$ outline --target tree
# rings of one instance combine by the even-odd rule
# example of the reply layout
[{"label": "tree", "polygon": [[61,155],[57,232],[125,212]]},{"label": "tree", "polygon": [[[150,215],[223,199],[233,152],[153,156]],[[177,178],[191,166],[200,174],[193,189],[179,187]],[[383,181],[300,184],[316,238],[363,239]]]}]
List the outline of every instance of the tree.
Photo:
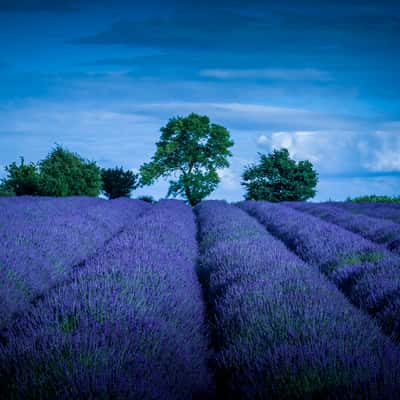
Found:
[{"label": "tree", "polygon": [[130,192],[138,187],[139,175],[135,174],[131,171],[124,171],[122,167],[118,168],[117,167],[113,169],[103,169],[101,173],[102,179],[102,189],[106,196],[110,199],[121,197],[130,197]]},{"label": "tree", "polygon": [[157,144],[157,150],[151,161],[142,165],[140,169],[142,186],[151,184],[160,177],[167,177],[173,175],[177,180],[171,180],[167,196],[181,196],[191,205],[195,205],[208,195],[215,189],[219,182],[217,170],[229,166],[228,157],[232,155],[228,149],[234,145],[228,130],[220,125],[211,124],[208,117],[192,113],[186,117],[175,117],[170,119],[165,127],[161,127],[161,137]]},{"label": "tree", "polygon": [[289,151],[284,148],[279,150],[274,150],[272,154],[264,155],[259,153],[260,159],[259,164],[247,166],[242,176],[242,184],[246,189],[245,199],[250,200],[265,200],[274,202],[283,201],[303,201],[308,199],[314,197],[316,192],[315,188],[318,181],[318,175],[314,170],[311,161],[299,161],[298,163],[289,157]]},{"label": "tree", "polygon": [[46,158],[39,163],[40,169],[41,185],[43,194],[51,196],[79,196],[83,195],[90,196],[99,196],[102,184],[101,175],[101,171],[95,162],[85,160],[77,154],[69,151],[58,145],[48,154]]},{"label": "tree", "polygon": [[37,165],[33,163],[27,164],[24,163],[24,159],[22,156],[20,159],[20,165],[18,165],[14,162],[4,168],[8,174],[6,178],[2,180],[1,189],[2,193],[10,194],[14,193],[18,196],[23,195],[40,195],[40,178],[38,169]]}]

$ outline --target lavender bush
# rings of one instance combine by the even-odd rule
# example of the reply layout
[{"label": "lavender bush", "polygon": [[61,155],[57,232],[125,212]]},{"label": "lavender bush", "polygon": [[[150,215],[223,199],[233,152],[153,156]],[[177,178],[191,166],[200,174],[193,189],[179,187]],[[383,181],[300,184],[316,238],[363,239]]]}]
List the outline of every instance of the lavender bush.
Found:
[{"label": "lavender bush", "polygon": [[317,203],[295,202],[285,203],[285,205],[292,207],[300,211],[306,212],[310,214],[337,225],[360,235],[367,239],[380,244],[384,244],[390,250],[400,254],[400,225],[388,220],[366,216],[367,215],[356,214],[333,205],[335,203]]},{"label": "lavender bush", "polygon": [[49,398],[66,399],[204,399],[212,397],[212,385],[206,365],[208,343],[205,330],[202,295],[195,268],[197,254],[196,227],[193,212],[182,201],[160,201],[117,236],[107,243],[103,250],[86,262],[85,267],[75,272],[71,281],[54,289],[8,329],[4,342],[0,347],[0,387],[4,387],[5,399]]},{"label": "lavender bush", "polygon": [[[238,208],[219,201],[206,201],[197,206],[201,252],[200,274],[204,287],[208,304],[212,343],[215,350],[214,365],[219,399],[302,399],[306,398],[343,399],[396,399],[400,394],[400,358],[399,349],[383,335],[373,321],[351,305],[341,293],[316,270],[303,262],[287,249],[284,244],[269,235],[259,223]],[[242,207],[250,209],[246,203]]]},{"label": "lavender bush", "polygon": [[400,295],[400,258],[384,248],[338,226],[282,205],[265,202],[248,202],[240,202],[238,206],[257,218],[272,233],[281,239],[297,254],[305,261],[317,267],[347,295],[350,301],[377,319],[386,333],[393,336],[396,340],[400,339],[399,323],[400,319],[399,299]]},{"label": "lavender bush", "polygon": [[79,197],[58,199],[27,197],[2,199],[0,206],[0,329],[4,327],[15,313],[24,311],[31,301],[41,295],[51,287],[64,280],[75,266],[80,264],[127,224],[132,223],[142,211],[150,205],[137,200],[120,199],[112,201]]}]

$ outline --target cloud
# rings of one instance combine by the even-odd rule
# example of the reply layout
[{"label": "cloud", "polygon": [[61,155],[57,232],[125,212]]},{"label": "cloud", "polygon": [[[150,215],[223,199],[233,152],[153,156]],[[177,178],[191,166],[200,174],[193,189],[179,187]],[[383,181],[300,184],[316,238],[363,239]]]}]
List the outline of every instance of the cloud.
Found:
[{"label": "cloud", "polygon": [[280,130],[291,131],[299,130],[304,131],[311,131],[318,130],[339,132],[337,133],[344,136],[350,131],[359,130],[365,128],[370,122],[361,119],[351,118],[347,116],[331,115],[302,108],[286,107],[271,105],[234,102],[198,102],[189,101],[185,102],[148,103],[135,106],[135,111],[145,114],[157,114],[166,118],[172,115],[180,115],[194,112],[208,115],[219,123],[226,124],[233,128],[245,130],[258,130],[263,129],[271,131],[276,131]]},{"label": "cloud", "polygon": [[[180,49],[224,51],[238,51],[247,52],[252,51],[256,52],[278,50],[282,53],[285,50],[290,49],[296,51],[296,32],[281,34],[279,28],[279,22],[273,16],[265,16],[261,18],[240,14],[236,12],[215,8],[212,13],[203,9],[195,13],[192,8],[189,13],[172,15],[168,18],[160,18],[129,20],[121,20],[115,23],[108,29],[93,35],[75,39],[72,43],[83,44],[112,45],[120,45],[168,49]],[[312,36],[306,34],[311,40]]]},{"label": "cloud", "polygon": [[103,45],[112,44],[121,44],[140,47],[163,47],[167,48],[182,47],[196,47],[207,39],[207,34],[201,32],[194,27],[187,24],[187,22],[181,22],[177,25],[171,21],[165,20],[154,20],[150,21],[120,21],[112,25],[111,28],[95,35],[84,37],[74,40],[75,43],[86,44],[99,44]]},{"label": "cloud", "polygon": [[318,172],[323,173],[337,174],[357,167],[357,157],[354,157],[349,150],[349,139],[354,140],[353,135],[342,136],[336,132],[306,131],[299,131],[289,132],[281,131],[268,134],[262,134],[257,139],[257,143],[261,149],[265,149],[269,152],[275,149],[285,148],[289,150],[290,156],[297,160],[308,160],[312,162]]},{"label": "cloud", "polygon": [[265,135],[260,135],[257,139],[257,143],[260,145],[268,145],[270,142],[269,138]]},{"label": "cloud", "polygon": [[220,179],[220,185],[223,190],[230,191],[235,191],[240,190],[240,178],[232,169],[228,168],[220,170],[217,171],[217,172]]},{"label": "cloud", "polygon": [[130,57],[113,57],[100,59],[88,62],[82,63],[82,65],[87,66],[115,66],[113,65],[122,66],[134,66],[145,63],[153,61],[158,61],[165,59],[164,55],[146,55],[144,56],[137,56],[129,58]]},{"label": "cloud", "polygon": [[[85,66],[103,67],[110,66],[138,67],[142,67],[144,73],[145,73],[154,69],[158,76],[160,75],[160,70],[159,66],[161,65],[165,68],[181,69],[190,67],[197,76],[199,67],[201,68],[209,63],[215,63],[215,57],[209,54],[199,54],[191,52],[183,54],[179,52],[169,51],[166,53],[160,53],[152,50],[152,54],[141,54],[130,57],[110,57],[94,60],[79,64]],[[235,58],[229,57],[230,61]]]},{"label": "cloud", "polygon": [[375,172],[400,172],[400,129],[393,131],[382,131],[380,130],[371,135],[368,141],[364,140],[359,143],[358,147],[363,157],[363,166],[370,171]]},{"label": "cloud", "polygon": [[348,159],[343,165],[343,160],[338,160],[338,157],[348,158],[346,150],[349,140],[345,140],[336,133],[313,131],[282,132],[274,132],[268,135],[264,134],[260,135],[257,139],[257,143],[261,148],[265,148],[269,151],[276,149],[284,148],[288,149],[291,156],[297,160],[309,160],[316,166],[318,170],[327,171],[340,171],[343,166],[348,167]]},{"label": "cloud", "polygon": [[269,152],[274,149],[287,148],[294,159],[299,160],[306,159],[311,161],[323,176],[339,176],[343,177],[385,175],[400,172],[400,137],[397,132],[378,131],[366,133],[352,132],[342,135],[338,132],[330,131],[303,131],[285,132],[281,131],[268,134],[260,134],[257,138],[256,142],[261,149],[265,149]]},{"label": "cloud", "polygon": [[[212,198],[225,198],[232,201],[239,200],[243,192],[240,183],[243,167],[257,160],[257,151],[268,152],[275,148],[287,147],[295,159],[312,161],[320,176],[322,199],[352,196],[363,192],[361,183],[367,186],[364,192],[388,193],[394,190],[391,182],[399,179],[398,156],[400,152],[398,130],[400,124],[396,121],[383,124],[377,130],[329,130],[333,119],[305,109],[291,108],[270,105],[243,103],[193,102],[189,103],[177,102],[133,104],[129,102],[87,103],[80,101],[62,103],[31,101],[24,104],[10,104],[0,107],[0,144],[2,163],[7,165],[22,155],[29,161],[37,161],[45,156],[56,142],[66,146],[87,158],[97,160],[103,168],[118,165],[131,169],[137,168],[154,154],[156,141],[159,137],[159,130],[170,117],[195,112],[209,115],[212,122],[222,124],[230,130],[235,145],[232,149],[233,156],[230,160],[230,167],[219,171],[221,182],[217,190],[213,193]],[[140,194],[151,194],[156,197],[164,196],[168,187],[168,181],[161,180],[155,187],[141,189]],[[315,124],[320,126],[314,129],[295,129],[302,124]],[[292,129],[269,129],[275,125],[286,126]],[[368,187],[369,178],[372,183]],[[379,183],[383,184],[379,191]]]},{"label": "cloud", "polygon": [[93,106],[82,104],[60,104],[36,101],[16,109],[8,107],[0,110],[0,144],[2,158],[8,163],[12,161],[21,155],[36,161],[44,157],[54,144],[58,143],[76,151],[86,158],[106,161],[106,168],[121,164],[126,168],[131,168],[139,165],[150,157],[154,147],[155,138],[158,134],[160,124],[157,118],[151,118],[133,113],[121,111],[114,107],[104,108],[97,105]]},{"label": "cloud", "polygon": [[274,149],[287,148],[293,157],[298,158],[303,158],[308,159],[314,163],[319,163],[324,150],[331,145],[328,134],[315,131],[299,131],[295,132],[275,132],[268,136],[264,135],[260,135],[257,140],[257,143],[262,146],[267,146],[272,150]]},{"label": "cloud", "polygon": [[[297,160],[311,160],[320,177],[317,189],[317,195],[314,201],[345,200],[348,196],[352,197],[369,194],[376,194],[397,195],[400,175],[400,135],[395,131],[389,132],[385,131],[369,132],[349,132],[343,136],[339,132],[307,131],[295,131],[293,132],[276,132],[260,134],[256,140],[257,145],[262,149],[270,151],[284,147],[288,149],[292,157]],[[396,122],[381,125],[386,129],[398,127]]]},{"label": "cloud", "polygon": [[189,1],[186,5],[172,3],[170,7],[161,6],[165,15],[148,18],[137,13],[129,20],[120,20],[103,31],[74,39],[73,44],[122,45],[142,48],[210,51],[215,53],[228,52],[238,54],[268,54],[270,61],[285,55],[293,60],[297,55],[307,56],[322,63],[321,57],[331,57],[333,52],[339,55],[370,54],[372,50],[381,52],[386,50],[393,51],[397,50],[397,36],[400,25],[400,16],[382,6],[387,12],[373,13],[361,13],[357,7],[339,7],[333,2],[328,2],[328,13],[325,2],[319,8],[309,2],[304,6],[291,2],[278,5],[269,3],[257,2],[248,8],[240,4],[231,4],[217,1],[212,4],[200,4],[193,7]]},{"label": "cloud", "polygon": [[300,80],[323,81],[331,80],[330,75],[326,72],[315,69],[308,68],[304,69],[271,69],[205,69],[200,71],[200,76],[210,77],[218,79],[255,79],[278,80]]}]

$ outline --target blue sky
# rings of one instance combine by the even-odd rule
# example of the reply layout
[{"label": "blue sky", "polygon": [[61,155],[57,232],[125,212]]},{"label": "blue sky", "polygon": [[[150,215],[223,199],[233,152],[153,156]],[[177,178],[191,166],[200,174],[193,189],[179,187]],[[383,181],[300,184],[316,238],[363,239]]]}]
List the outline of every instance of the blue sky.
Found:
[{"label": "blue sky", "polygon": [[[273,148],[287,147],[295,159],[310,159],[320,175],[316,200],[337,199],[369,193],[400,195],[400,97],[400,2],[388,0],[357,0],[339,1],[283,0],[279,2],[226,0],[204,1],[200,4],[185,1],[71,0],[0,0],[0,176],[4,176],[4,166],[22,156],[29,161],[37,161],[45,157],[56,142],[105,167],[121,166],[136,170],[153,155],[160,128],[173,116],[183,116],[193,112],[209,115],[211,121],[228,127],[235,142],[230,168],[220,171],[221,184],[211,197],[238,200],[244,196],[239,177],[244,166],[256,161],[258,152],[269,153]],[[168,183],[161,181],[157,185],[139,190],[137,194],[150,194],[158,198],[166,194]]]}]

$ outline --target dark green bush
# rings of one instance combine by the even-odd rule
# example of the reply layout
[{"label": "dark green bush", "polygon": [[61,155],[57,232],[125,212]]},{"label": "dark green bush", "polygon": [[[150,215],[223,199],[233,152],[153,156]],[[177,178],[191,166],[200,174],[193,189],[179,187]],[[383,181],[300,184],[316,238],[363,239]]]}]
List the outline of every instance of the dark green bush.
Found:
[{"label": "dark green bush", "polygon": [[152,196],[148,195],[144,195],[140,196],[136,199],[151,203],[155,203],[156,201]]},{"label": "dark green bush", "polygon": [[114,167],[116,168],[103,169],[101,173],[102,175],[102,189],[105,195],[110,199],[121,197],[130,197],[131,191],[137,188],[139,184],[139,175],[132,172],[128,170],[124,171],[121,166],[120,168]]},{"label": "dark green bush", "polygon": [[39,165],[40,171],[41,191],[43,195],[52,196],[99,196],[102,186],[101,171],[94,161],[85,160],[77,154],[69,151],[57,145]]}]

